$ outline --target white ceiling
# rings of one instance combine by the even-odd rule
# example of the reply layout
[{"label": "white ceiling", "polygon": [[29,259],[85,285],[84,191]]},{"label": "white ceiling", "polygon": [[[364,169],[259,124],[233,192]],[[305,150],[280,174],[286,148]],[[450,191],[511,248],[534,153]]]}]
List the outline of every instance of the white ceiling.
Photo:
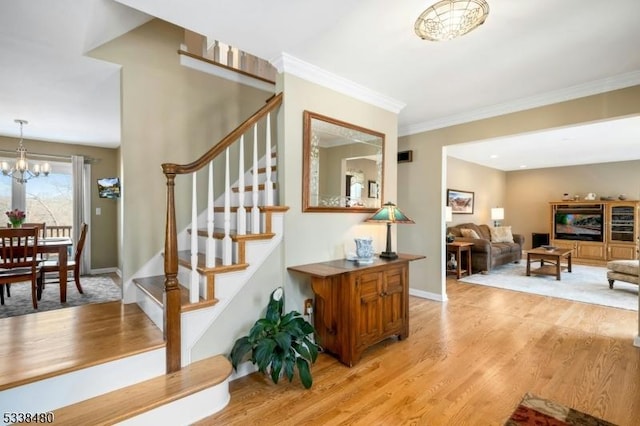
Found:
[{"label": "white ceiling", "polygon": [[[408,134],[633,85],[640,84],[640,24],[640,0],[601,1],[597,0],[488,0],[491,13],[483,26],[458,40],[436,43],[421,40],[412,32],[415,19],[433,1],[343,0],[287,0],[216,0],[118,0],[29,0],[18,2],[3,2],[0,6],[0,134],[15,136],[19,130],[12,119],[21,117],[30,121],[24,132],[27,138],[117,146],[119,142],[119,113],[118,66],[83,57],[82,53],[155,16],[233,45],[261,57],[275,61],[285,53],[406,105],[399,113],[400,134]],[[638,121],[633,120],[620,129],[611,123],[607,131],[606,155],[616,151],[616,143],[622,143],[628,161],[629,157],[628,124],[637,137]],[[587,152],[600,162],[602,139],[585,139],[584,131],[555,137],[572,138],[584,148],[573,152],[570,159]],[[547,148],[526,153],[530,169],[536,156],[564,158]],[[497,148],[484,148],[478,150],[483,156]],[[145,12],[136,13],[123,4]],[[499,151],[506,158],[506,148]]]}]

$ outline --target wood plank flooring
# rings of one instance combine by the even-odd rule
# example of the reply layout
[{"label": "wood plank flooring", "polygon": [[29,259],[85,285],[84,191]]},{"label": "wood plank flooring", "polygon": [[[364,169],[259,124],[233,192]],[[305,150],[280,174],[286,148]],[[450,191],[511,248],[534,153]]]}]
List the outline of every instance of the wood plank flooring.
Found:
[{"label": "wood plank flooring", "polygon": [[356,367],[348,368],[329,355],[322,354],[312,370],[314,383],[310,390],[304,390],[296,376],[291,384],[285,381],[275,385],[257,373],[231,382],[231,402],[223,411],[202,421],[197,425],[492,425],[502,425],[527,391],[559,402],[622,426],[640,425],[640,349],[631,344],[638,331],[638,313],[476,285],[461,283],[449,278],[447,304],[410,297],[410,337],[403,341],[389,339],[367,350]]},{"label": "wood plank flooring", "polygon": [[136,304],[122,305],[120,301],[100,304],[92,304],[57,310],[1,319],[0,328],[0,391],[13,387],[33,382],[64,373],[77,370],[164,346],[163,334]]}]

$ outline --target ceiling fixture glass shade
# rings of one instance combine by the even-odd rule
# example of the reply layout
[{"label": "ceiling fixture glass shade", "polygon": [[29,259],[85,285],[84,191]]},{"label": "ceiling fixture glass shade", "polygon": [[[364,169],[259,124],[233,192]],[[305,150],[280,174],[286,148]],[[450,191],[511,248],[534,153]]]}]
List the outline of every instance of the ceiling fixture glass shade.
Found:
[{"label": "ceiling fixture glass shade", "polygon": [[463,35],[483,24],[487,17],[489,12],[489,4],[484,0],[443,0],[434,4],[425,10],[416,20],[414,28],[417,35],[424,40],[436,41],[449,40]]},{"label": "ceiling fixture glass shade", "polygon": [[42,166],[39,164],[35,164],[32,171],[29,168],[26,156],[27,151],[23,144],[23,125],[28,123],[26,120],[18,119],[13,120],[20,125],[20,136],[19,145],[17,149],[17,158],[14,166],[12,167],[5,161],[0,162],[0,167],[3,175],[12,177],[20,183],[25,183],[31,178],[40,176],[40,173],[47,177],[51,170],[49,163],[45,162]]}]

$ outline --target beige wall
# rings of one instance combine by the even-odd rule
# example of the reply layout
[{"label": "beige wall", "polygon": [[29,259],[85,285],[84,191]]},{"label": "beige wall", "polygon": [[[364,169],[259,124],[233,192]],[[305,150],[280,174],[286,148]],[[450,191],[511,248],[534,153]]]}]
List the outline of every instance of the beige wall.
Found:
[{"label": "beige wall", "polygon": [[[70,158],[71,155],[80,155],[94,159],[91,166],[91,214],[89,232],[91,243],[91,269],[114,268],[118,266],[118,248],[116,236],[117,220],[117,210],[121,200],[103,199],[98,197],[96,182],[98,178],[119,176],[117,164],[117,150],[81,145],[38,141],[25,139],[24,143],[28,150],[28,154],[40,154],[66,156]],[[0,136],[0,149],[14,151],[17,147],[18,139]],[[101,215],[95,215],[96,208],[101,208]]]},{"label": "beige wall", "polygon": [[[121,226],[121,266],[124,280],[128,279],[151,258],[164,249],[164,237],[166,202],[166,181],[162,173],[161,164],[167,162],[185,164],[195,160],[262,106],[271,94],[181,66],[177,52],[183,37],[183,30],[160,20],[154,20],[93,51],[92,56],[122,65],[122,141],[120,150],[123,185],[123,204]],[[177,229],[186,227],[190,213],[190,177],[179,176],[176,180]],[[201,173],[199,182],[204,184],[206,172]],[[204,209],[206,200],[200,200],[199,208]],[[218,167],[215,174],[221,177],[222,169]]]},{"label": "beige wall", "polygon": [[[444,210],[446,191],[446,158],[445,146],[491,138],[626,116],[640,114],[640,85],[628,88],[501,116],[421,133],[400,138],[398,144],[400,150],[414,150],[414,162],[402,164],[398,171],[398,202],[414,220],[417,224],[399,227],[398,234],[398,246],[403,251],[426,254],[427,261],[416,262],[415,268],[419,279],[412,279],[411,287],[437,296],[445,294],[444,281]],[[564,188],[558,188],[557,193],[565,192]]]},{"label": "beige wall", "polygon": [[513,227],[513,231],[525,235],[527,248],[531,248],[531,236],[532,232],[541,233],[551,233],[549,201],[561,201],[563,193],[576,194],[583,198],[587,192],[596,192],[598,200],[600,196],[611,196],[616,197],[621,194],[625,194],[628,199],[640,200],[640,160],[635,161],[617,162],[567,167],[550,168],[509,172],[505,175],[507,183],[506,189],[505,222]]},{"label": "beige wall", "polygon": [[[314,84],[289,74],[280,75],[279,84],[284,92],[284,101],[279,118],[279,127],[284,129],[278,140],[279,162],[278,179],[282,203],[291,208],[285,216],[284,257],[285,267],[345,257],[345,251],[355,251],[354,237],[361,235],[372,235],[377,253],[384,248],[386,229],[383,225],[362,223],[369,216],[364,213],[302,213],[302,155],[303,111],[307,110],[353,124],[385,134],[384,201],[396,201],[397,167],[395,157],[397,150],[397,114],[382,109]],[[302,300],[313,295],[304,277],[288,275],[286,290],[290,309],[302,310]]]}]

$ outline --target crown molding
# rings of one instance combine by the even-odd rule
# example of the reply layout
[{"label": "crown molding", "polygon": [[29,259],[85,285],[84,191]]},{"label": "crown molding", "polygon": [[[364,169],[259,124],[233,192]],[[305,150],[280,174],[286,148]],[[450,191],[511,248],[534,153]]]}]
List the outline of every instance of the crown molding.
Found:
[{"label": "crown molding", "polygon": [[453,115],[406,126],[400,126],[399,131],[399,136],[405,136],[456,125],[534,108],[607,92],[640,84],[640,71],[628,73],[566,88],[508,102],[498,104],[463,113]]},{"label": "crown molding", "polygon": [[278,58],[270,61],[276,68],[279,73],[285,72],[330,89],[391,112],[397,114],[407,105],[405,103],[392,98],[367,88],[354,82],[344,78],[283,52]]}]

